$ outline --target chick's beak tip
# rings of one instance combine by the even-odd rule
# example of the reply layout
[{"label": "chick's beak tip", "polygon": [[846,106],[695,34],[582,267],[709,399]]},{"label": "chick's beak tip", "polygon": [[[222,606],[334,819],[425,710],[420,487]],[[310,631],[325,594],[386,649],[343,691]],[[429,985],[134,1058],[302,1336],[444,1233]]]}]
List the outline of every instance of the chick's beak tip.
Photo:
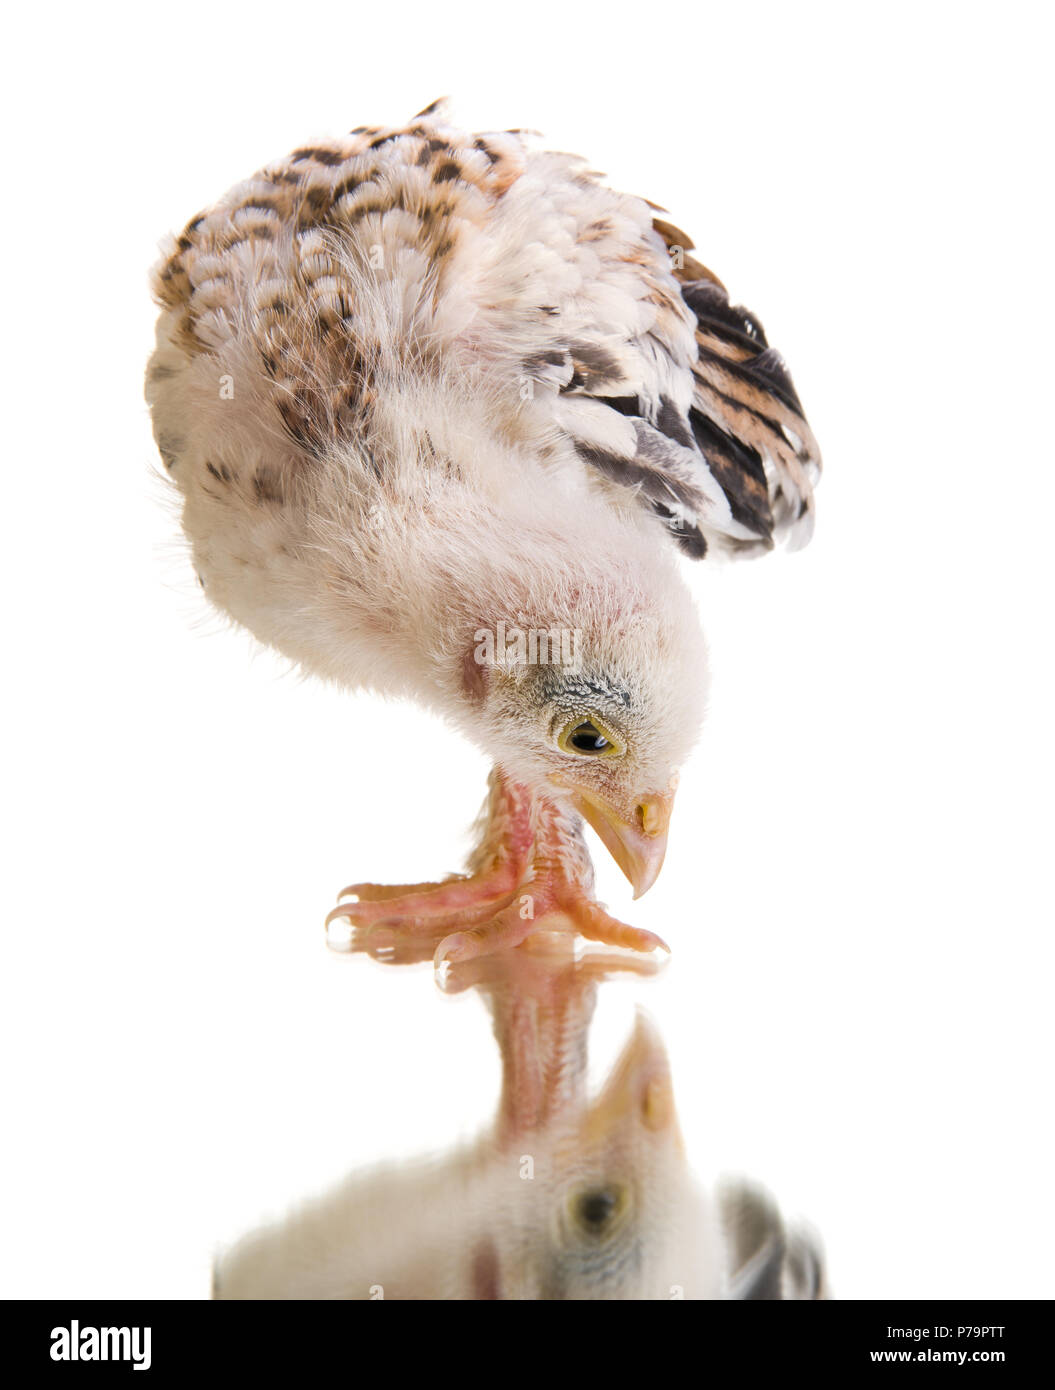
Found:
[{"label": "chick's beak tip", "polygon": [[664,862],[674,793],[672,788],[665,792],[647,794],[636,803],[631,820],[621,815],[604,799],[589,791],[580,790],[574,794],[575,806],[599,836],[634,889],[633,899],[640,898],[656,882]]}]

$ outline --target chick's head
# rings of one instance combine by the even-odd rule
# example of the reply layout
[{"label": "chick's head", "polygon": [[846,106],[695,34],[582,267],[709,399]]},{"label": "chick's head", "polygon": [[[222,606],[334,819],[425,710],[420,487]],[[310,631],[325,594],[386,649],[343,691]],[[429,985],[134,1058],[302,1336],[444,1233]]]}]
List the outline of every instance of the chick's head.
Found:
[{"label": "chick's head", "polygon": [[595,830],[640,896],[654,883],[662,865],[678,772],[698,735],[706,700],[707,668],[705,645],[691,600],[681,585],[668,584],[648,595],[635,585],[596,583],[553,598],[550,605],[478,628],[466,660],[465,684],[473,705],[479,740],[507,775],[575,808]]}]

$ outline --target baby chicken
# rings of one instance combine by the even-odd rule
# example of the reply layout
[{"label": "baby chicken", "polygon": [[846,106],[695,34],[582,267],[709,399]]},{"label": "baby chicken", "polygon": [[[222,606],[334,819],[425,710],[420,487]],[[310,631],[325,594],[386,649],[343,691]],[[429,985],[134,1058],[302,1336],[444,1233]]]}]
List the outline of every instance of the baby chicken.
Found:
[{"label": "baby chicken", "polygon": [[720,1297],[723,1288],[722,1247],[717,1213],[687,1168],[678,1132],[666,1056],[652,1026],[640,1020],[600,1097],[586,1109],[551,1117],[543,1128],[487,1139],[456,1154],[358,1175],[280,1224],[252,1234],[219,1259],[214,1273],[214,1296],[223,1299],[490,1299],[600,1300]]},{"label": "baby chicken", "polygon": [[[183,525],[203,589],[211,603],[304,669],[346,686],[416,699],[461,730],[494,760],[485,828],[467,875],[437,883],[353,886],[333,915],[366,934],[378,929],[437,941],[437,959],[459,962],[523,940],[542,920],[601,942],[650,949],[657,939],[609,917],[595,902],[580,817],[592,826],[640,895],[661,869],[678,770],[697,735],[707,684],[705,645],[675,554],[762,552],[783,536],[800,545],[809,535],[819,455],[788,373],[757,322],[690,253],[692,243],[642,199],[612,191],[579,158],[536,150],[520,131],[470,135],[451,126],[437,103],[400,128],[360,127],[345,137],[307,145],[265,168],[191,221],[166,252],[153,281],[161,312],[146,388],[161,457],[183,500]],[[524,911],[519,890],[530,881],[531,911]]]},{"label": "baby chicken", "polygon": [[764,1191],[743,1183],[728,1184],[714,1202],[692,1174],[677,1122],[670,1065],[658,1030],[642,1014],[598,1097],[587,1094],[588,1035],[599,982],[615,974],[654,975],[655,961],[590,950],[580,956],[570,935],[541,931],[515,950],[453,965],[447,971],[451,991],[477,988],[487,1000],[502,1060],[502,1090],[494,1124],[487,1136],[453,1153],[354,1176],[283,1221],[252,1233],[220,1257],[214,1268],[214,1296],[223,1299],[305,1299],[580,1300],[812,1298],[821,1296],[822,1274],[816,1246],[804,1236],[787,1237],[779,1213]]}]

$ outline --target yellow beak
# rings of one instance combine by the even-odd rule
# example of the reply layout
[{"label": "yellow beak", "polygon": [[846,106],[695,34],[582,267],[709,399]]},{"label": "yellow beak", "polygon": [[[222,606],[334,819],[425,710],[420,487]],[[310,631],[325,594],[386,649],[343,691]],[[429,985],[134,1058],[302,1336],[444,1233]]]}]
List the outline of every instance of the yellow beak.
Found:
[{"label": "yellow beak", "polygon": [[666,1130],[680,1143],[670,1065],[662,1039],[654,1024],[639,1010],[633,1031],[600,1094],[591,1107],[585,1126],[595,1142],[610,1136],[629,1121],[643,1124],[652,1131]]},{"label": "yellow beak", "polygon": [[635,900],[640,897],[656,882],[664,861],[675,790],[671,787],[667,792],[650,794],[637,801],[631,821],[620,815],[604,798],[584,789],[577,789],[571,794],[574,806],[599,836],[633,887]]}]

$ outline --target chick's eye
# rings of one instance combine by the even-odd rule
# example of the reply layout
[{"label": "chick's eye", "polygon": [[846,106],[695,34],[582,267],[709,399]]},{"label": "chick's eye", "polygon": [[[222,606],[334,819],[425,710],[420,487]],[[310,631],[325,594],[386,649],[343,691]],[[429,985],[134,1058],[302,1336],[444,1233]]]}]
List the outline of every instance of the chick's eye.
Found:
[{"label": "chick's eye", "polygon": [[619,1223],[627,1205],[627,1196],[625,1190],[616,1184],[581,1189],[572,1195],[569,1206],[574,1226],[581,1233],[591,1236],[604,1236]]},{"label": "chick's eye", "polygon": [[607,1223],[616,1207],[617,1199],[612,1192],[603,1189],[583,1194],[579,1199],[577,1206],[577,1216],[580,1224],[587,1228],[598,1229]]},{"label": "chick's eye", "polygon": [[567,725],[560,734],[558,744],[563,751],[574,754],[597,757],[611,757],[620,755],[623,750],[622,746],[606,725],[593,714],[584,719],[580,717]]},{"label": "chick's eye", "polygon": [[587,721],[576,728],[570,735],[568,740],[569,744],[578,750],[586,753],[602,751],[611,746],[609,742],[596,728],[593,724]]}]

